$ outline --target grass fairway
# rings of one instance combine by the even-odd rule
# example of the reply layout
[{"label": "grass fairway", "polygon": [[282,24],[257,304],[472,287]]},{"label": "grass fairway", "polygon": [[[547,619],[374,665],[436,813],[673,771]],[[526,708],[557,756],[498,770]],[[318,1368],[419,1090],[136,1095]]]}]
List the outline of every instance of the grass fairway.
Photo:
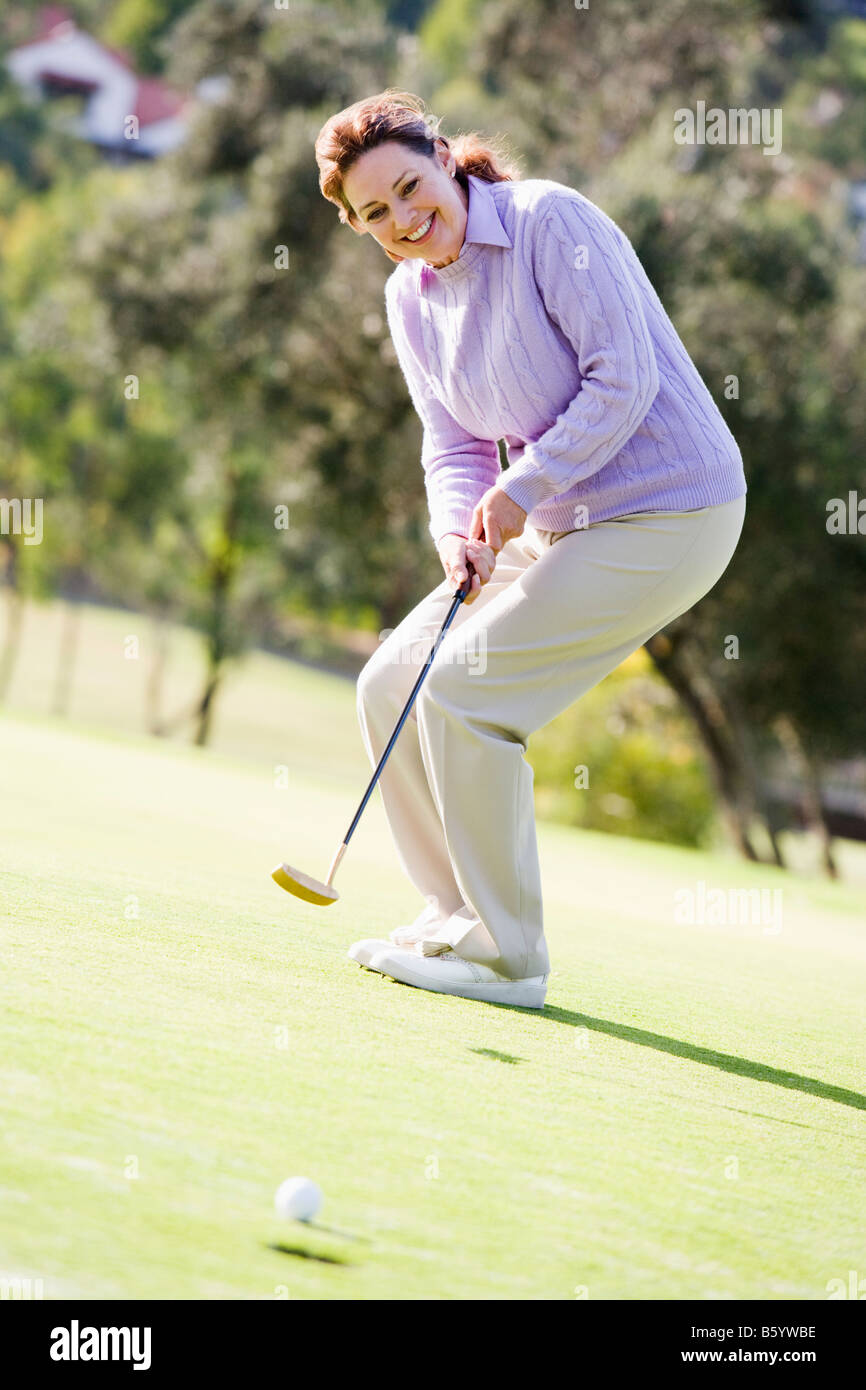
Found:
[{"label": "grass fairway", "polygon": [[[553,973],[545,1011],[520,1011],[419,992],[361,970],[344,957],[347,944],[411,919],[420,906],[397,866],[380,805],[371,803],[340,872],[341,901],[326,911],[289,899],[268,878],[273,862],[284,857],[321,877],[361,793],[356,753],[316,777],[309,742],[355,726],[350,686],[312,733],[287,790],[276,789],[271,766],[22,714],[0,720],[0,908],[3,994],[0,1272],[43,1280],[46,1298],[547,1299],[825,1299],[828,1280],[866,1271],[866,1233],[862,1220],[866,1103],[862,1053],[866,963],[862,889],[745,865],[732,859],[544,826],[540,838]],[[709,887],[782,888],[783,930],[769,935],[760,925],[689,926],[676,923],[673,894],[704,879]],[[316,1178],[327,1196],[317,1227],[277,1221],[271,1202],[279,1181],[297,1173]]]}]

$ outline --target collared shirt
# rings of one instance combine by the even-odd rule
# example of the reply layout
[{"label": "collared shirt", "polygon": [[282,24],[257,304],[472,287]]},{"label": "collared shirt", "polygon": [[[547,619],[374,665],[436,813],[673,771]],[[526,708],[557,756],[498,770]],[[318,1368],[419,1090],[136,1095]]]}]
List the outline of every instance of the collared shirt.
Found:
[{"label": "collared shirt", "polygon": [[[495,202],[489,192],[490,185],[476,176],[467,175],[470,187],[467,220],[463,247],[469,244],[484,244],[512,248],[512,243],[499,217]],[[424,293],[431,273],[435,273],[435,268],[422,260],[417,284],[419,293]]]},{"label": "collared shirt", "polygon": [[[724,503],[745,495],[746,485],[740,451],[718,407],[687,352],[626,235],[608,215],[578,191],[548,179],[487,182],[470,174],[466,235],[456,260],[437,269],[416,256],[401,260],[386,282],[386,309],[396,355],[423,427],[421,454],[434,541],[451,531],[467,535],[475,505],[489,488],[498,484],[540,529],[563,531],[646,510],[690,510]],[[498,441],[504,441],[508,467],[502,474]]]}]

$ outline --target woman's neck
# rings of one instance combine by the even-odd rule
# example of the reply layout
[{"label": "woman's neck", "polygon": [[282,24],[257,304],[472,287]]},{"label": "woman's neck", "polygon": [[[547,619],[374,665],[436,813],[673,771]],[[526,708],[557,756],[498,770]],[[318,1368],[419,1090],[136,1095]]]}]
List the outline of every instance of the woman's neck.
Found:
[{"label": "woman's neck", "polygon": [[425,262],[430,265],[435,269],[440,269],[458,259],[465,241],[466,226],[468,221],[469,194],[457,180],[457,190],[463,204],[466,217],[464,221],[463,234],[461,245],[453,257],[438,263]]}]

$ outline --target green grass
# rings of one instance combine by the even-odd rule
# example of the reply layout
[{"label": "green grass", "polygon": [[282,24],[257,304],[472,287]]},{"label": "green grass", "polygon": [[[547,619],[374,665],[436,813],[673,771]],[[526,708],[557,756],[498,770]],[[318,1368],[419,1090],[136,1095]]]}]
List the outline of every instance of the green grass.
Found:
[{"label": "green grass", "polygon": [[[353,681],[253,650],[238,663],[228,663],[217,701],[209,747],[260,766],[272,778],[281,766],[350,788],[347,795],[355,805],[369,774],[353,708]],[[77,606],[78,638],[67,707],[62,711],[78,724],[101,734],[141,734],[147,726],[146,692],[159,636],[148,616],[82,602]],[[59,654],[67,606],[54,600],[25,605],[19,656],[2,707],[13,714],[42,715],[55,713]],[[536,769],[536,801],[542,815],[569,823],[567,796],[574,795],[574,764],[592,748],[593,777],[608,753],[596,730],[581,729],[567,710],[530,741],[529,758]],[[160,718],[172,722],[179,713],[192,709],[201,693],[204,677],[202,637],[178,624],[170,624],[159,708]],[[779,837],[787,862],[798,871],[811,873],[820,865],[820,847],[815,836],[783,832]],[[589,706],[598,726],[603,726],[621,688],[621,668],[580,703]],[[845,880],[866,885],[866,847],[839,841],[834,848]],[[190,721],[173,726],[166,741],[186,748],[193,734]],[[769,849],[759,824],[752,831],[765,856]],[[364,634],[353,634],[355,651],[365,651]],[[4,594],[0,589],[0,631],[5,630]],[[128,659],[129,638],[137,639],[137,657]],[[669,741],[678,734],[666,727],[667,752],[676,751]],[[724,843],[721,824],[712,842],[720,848]],[[692,794],[688,784],[679,784],[683,793]],[[642,669],[636,653],[629,662]]]},{"label": "green grass", "polygon": [[[539,833],[553,974],[543,1013],[493,1007],[410,989],[361,970],[344,957],[348,943],[412,919],[420,904],[399,870],[378,799],[370,804],[340,871],[341,901],[323,911],[280,894],[268,871],[282,857],[321,877],[354,809],[366,775],[350,683],[284,666],[269,692],[266,721],[283,712],[280,733],[248,760],[19,712],[0,720],[0,907],[3,1001],[0,1274],[42,1278],[46,1298],[572,1299],[585,1287],[590,1299],[825,1299],[828,1280],[866,1269],[861,1186],[866,1137],[862,1034],[866,965],[862,886],[784,874],[737,860],[546,825]],[[674,920],[674,893],[703,879],[712,887],[782,887],[784,920],[776,937],[755,926],[684,926]],[[277,1221],[271,1203],[279,1181],[299,1173],[319,1181],[327,1198],[316,1228]],[[292,766],[289,789],[274,786],[273,763]]]},{"label": "green grass", "polygon": [[[323,679],[318,670],[253,651],[239,663],[228,663],[216,707],[211,740],[213,749],[269,766],[291,761],[293,766],[329,776],[332,769],[350,769],[360,777],[368,767],[347,696],[352,683],[344,678]],[[68,706],[63,712],[75,721],[106,732],[139,733],[146,729],[146,691],[158,636],[147,615],[80,603],[77,642]],[[61,602],[25,604],[19,655],[4,705],[10,712],[30,714],[52,714],[57,686],[58,658],[67,610]],[[172,623],[168,628],[168,651],[160,703],[160,718],[171,721],[182,712],[190,710],[201,695],[205,677],[202,638],[191,630]],[[193,735],[190,721],[174,729],[170,741],[186,745]],[[7,618],[0,602],[0,634]],[[319,753],[323,749],[328,753],[324,769]],[[132,660],[126,653],[137,650]]]}]

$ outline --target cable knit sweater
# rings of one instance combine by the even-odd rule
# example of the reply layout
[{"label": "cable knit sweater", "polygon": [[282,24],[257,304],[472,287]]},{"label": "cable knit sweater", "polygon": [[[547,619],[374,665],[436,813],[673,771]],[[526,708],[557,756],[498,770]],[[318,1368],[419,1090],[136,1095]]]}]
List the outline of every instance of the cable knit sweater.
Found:
[{"label": "cable knit sweater", "polygon": [[[438,270],[419,259],[402,260],[385,283],[386,310],[394,347],[423,428],[422,458],[433,540],[451,531],[467,535],[475,503],[502,476],[501,488],[528,513],[528,521],[540,529],[565,530],[631,513],[652,510],[690,510],[724,503],[746,494],[740,450],[662,305],[625,233],[599,208],[579,192],[554,181],[538,179],[488,183],[470,174],[466,238],[456,261]],[[497,440],[504,439],[509,468],[502,475]]]}]

